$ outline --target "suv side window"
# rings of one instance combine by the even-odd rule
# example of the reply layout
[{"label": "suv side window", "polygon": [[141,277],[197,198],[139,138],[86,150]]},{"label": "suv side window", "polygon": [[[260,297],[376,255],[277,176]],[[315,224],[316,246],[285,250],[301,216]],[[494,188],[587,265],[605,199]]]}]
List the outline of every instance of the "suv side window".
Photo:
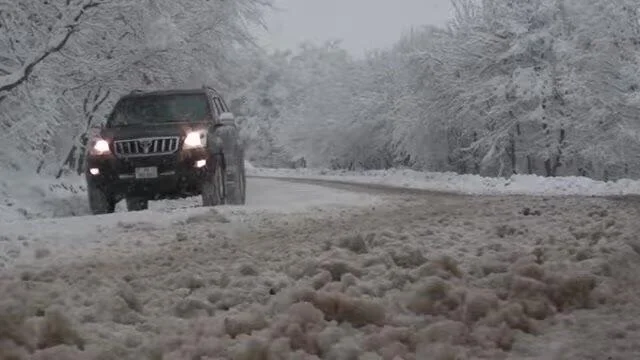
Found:
[{"label": "suv side window", "polygon": [[222,98],[220,98],[220,101],[222,106],[223,112],[230,112],[230,111],[226,104]]},{"label": "suv side window", "polygon": [[213,101],[218,115],[219,115],[226,111],[225,110],[222,102],[220,98],[216,96],[216,97],[213,98]]},{"label": "suv side window", "polygon": [[212,107],[212,109],[211,109],[214,114],[214,118],[217,118],[220,114],[219,104],[216,101],[217,96],[213,93],[207,91],[207,95],[210,100],[210,103]]}]

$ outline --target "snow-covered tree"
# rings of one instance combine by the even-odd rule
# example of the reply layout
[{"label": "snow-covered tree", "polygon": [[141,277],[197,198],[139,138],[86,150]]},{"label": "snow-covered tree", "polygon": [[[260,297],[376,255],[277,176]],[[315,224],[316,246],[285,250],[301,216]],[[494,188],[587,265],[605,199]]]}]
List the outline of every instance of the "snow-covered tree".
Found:
[{"label": "snow-covered tree", "polygon": [[410,166],[422,169],[506,176],[516,173],[533,173],[547,176],[578,174],[599,178],[640,177],[640,160],[635,155],[640,149],[640,35],[639,8],[634,0],[452,0],[457,14],[446,28],[417,28],[404,35],[391,49],[369,53],[364,59],[354,59],[334,40],[321,45],[304,44],[297,51],[269,53],[252,45],[247,23],[260,23],[261,10],[270,4],[257,0],[175,2],[168,0],[121,1],[103,0],[28,2],[12,7],[0,0],[0,30],[9,35],[0,38],[0,138],[45,164],[53,160],[78,160],[72,144],[81,149],[88,130],[102,119],[102,115],[117,96],[133,88],[200,85],[204,78],[225,92],[242,125],[249,159],[263,165],[284,166],[303,158],[310,166],[327,166],[353,169]]},{"label": "snow-covered tree", "polygon": [[271,1],[255,0],[214,1],[200,0],[181,2],[166,0],[129,1],[125,0],[50,0],[52,1],[0,2],[1,33],[0,43],[0,100],[0,122],[4,141],[15,142],[20,151],[49,164],[58,160],[77,160],[77,156],[69,153],[74,145],[80,148],[87,129],[102,120],[103,115],[118,96],[133,89],[194,86],[207,82],[226,92],[233,88],[238,66],[233,54],[239,47],[253,45],[248,25],[261,23],[261,14]]},{"label": "snow-covered tree", "polygon": [[636,155],[640,149],[638,132],[640,124],[640,70],[640,15],[637,1],[619,0],[609,2],[564,0],[562,22],[571,41],[565,64],[567,97],[575,118],[572,129],[568,134],[570,145],[568,149],[575,157],[574,165],[582,174],[599,178],[617,178],[627,176],[640,177],[640,160]]},{"label": "snow-covered tree", "polygon": [[288,88],[291,94],[281,109],[275,136],[283,147],[313,157],[313,164],[363,168],[409,165],[423,169],[505,176],[516,173],[533,173],[547,176],[578,174],[602,178],[640,175],[640,163],[635,155],[640,148],[639,87],[640,26],[638,5],[633,0],[616,0],[604,3],[598,0],[453,0],[456,16],[446,29],[433,28],[415,29],[406,35],[392,48],[361,60],[331,56],[341,52],[335,48],[309,48],[290,64]]},{"label": "snow-covered tree", "polygon": [[283,145],[276,140],[276,120],[280,118],[280,112],[286,107],[288,97],[293,86],[290,82],[291,78],[286,76],[290,52],[278,52],[270,54],[259,48],[247,48],[237,55],[243,67],[238,72],[243,75],[233,78],[236,82],[233,87],[236,91],[231,92],[229,96],[231,109],[236,115],[246,149],[246,158],[253,163],[260,166],[282,167],[291,166],[290,157]]},{"label": "snow-covered tree", "polygon": [[2,36],[0,36],[0,96],[25,82],[38,64],[44,61],[50,56],[59,52],[64,48],[91,11],[96,8],[106,4],[100,0],[84,0],[80,1],[28,1],[20,2],[4,1],[0,2],[0,27]]},{"label": "snow-covered tree", "polygon": [[328,42],[320,46],[309,44],[303,45],[298,53],[292,55],[288,60],[288,68],[285,82],[291,84],[289,88],[286,108],[281,110],[274,129],[278,142],[284,145],[287,152],[292,155],[292,160],[303,157],[311,166],[328,166],[341,142],[336,138],[348,112],[348,106],[351,96],[349,89],[351,78],[351,61],[347,53],[334,42]]}]

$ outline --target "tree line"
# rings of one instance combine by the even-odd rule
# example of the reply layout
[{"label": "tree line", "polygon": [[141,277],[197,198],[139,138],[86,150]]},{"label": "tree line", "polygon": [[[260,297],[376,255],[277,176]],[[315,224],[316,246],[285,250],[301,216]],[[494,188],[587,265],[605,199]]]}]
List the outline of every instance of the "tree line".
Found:
[{"label": "tree line", "polygon": [[513,174],[536,174],[544,176],[578,175],[607,180],[640,175],[639,137],[640,105],[640,8],[634,1],[570,0],[459,0],[453,2],[457,13],[446,29],[427,27],[409,31],[390,49],[368,53],[364,59],[352,59],[335,41],[318,46],[306,45],[291,53],[279,53],[271,56],[269,74],[256,93],[263,99],[251,105],[271,115],[252,114],[250,118],[255,160],[271,164],[278,155],[281,165],[303,156],[311,166],[356,169],[375,169],[401,166],[433,171],[449,171],[495,176],[509,176]]},{"label": "tree line", "polygon": [[426,27],[409,30],[391,48],[369,52],[362,58],[353,58],[336,40],[320,44],[303,44],[295,50],[270,52],[257,47],[246,24],[260,24],[271,3],[260,0],[213,1],[197,0],[182,4],[173,1],[53,0],[46,2],[28,2],[8,8],[0,1],[0,137],[4,144],[0,160],[16,167],[26,153],[36,169],[55,172],[62,162],[72,167],[88,131],[102,121],[104,113],[118,96],[135,88],[160,88],[207,81],[218,86],[239,116],[250,160],[264,166],[305,166],[344,169],[379,169],[397,167],[498,176],[516,174],[579,175],[608,180],[640,176],[640,6],[632,0],[454,0],[455,15],[446,28]]}]

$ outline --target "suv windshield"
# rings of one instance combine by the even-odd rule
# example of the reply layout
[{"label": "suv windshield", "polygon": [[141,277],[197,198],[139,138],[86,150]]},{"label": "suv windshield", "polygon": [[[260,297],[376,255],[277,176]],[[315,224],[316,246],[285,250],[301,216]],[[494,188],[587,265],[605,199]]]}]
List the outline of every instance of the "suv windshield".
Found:
[{"label": "suv windshield", "polygon": [[125,98],[117,103],[113,112],[109,118],[107,124],[108,127],[112,127],[143,124],[152,124],[178,122],[192,122],[205,120],[209,115],[209,108],[205,94],[171,94],[169,95],[153,95]]}]

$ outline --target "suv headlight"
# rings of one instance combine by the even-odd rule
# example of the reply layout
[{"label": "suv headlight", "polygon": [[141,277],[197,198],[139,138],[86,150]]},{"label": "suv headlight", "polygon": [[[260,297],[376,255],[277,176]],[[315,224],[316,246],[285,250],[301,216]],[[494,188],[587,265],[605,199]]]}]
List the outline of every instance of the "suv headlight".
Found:
[{"label": "suv headlight", "polygon": [[91,154],[94,155],[105,155],[110,153],[110,148],[109,144],[106,140],[102,139],[96,139],[92,148],[91,149]]},{"label": "suv headlight", "polygon": [[185,149],[201,148],[206,146],[207,140],[207,130],[200,130],[198,131],[192,131],[188,132],[184,140],[183,147]]}]

